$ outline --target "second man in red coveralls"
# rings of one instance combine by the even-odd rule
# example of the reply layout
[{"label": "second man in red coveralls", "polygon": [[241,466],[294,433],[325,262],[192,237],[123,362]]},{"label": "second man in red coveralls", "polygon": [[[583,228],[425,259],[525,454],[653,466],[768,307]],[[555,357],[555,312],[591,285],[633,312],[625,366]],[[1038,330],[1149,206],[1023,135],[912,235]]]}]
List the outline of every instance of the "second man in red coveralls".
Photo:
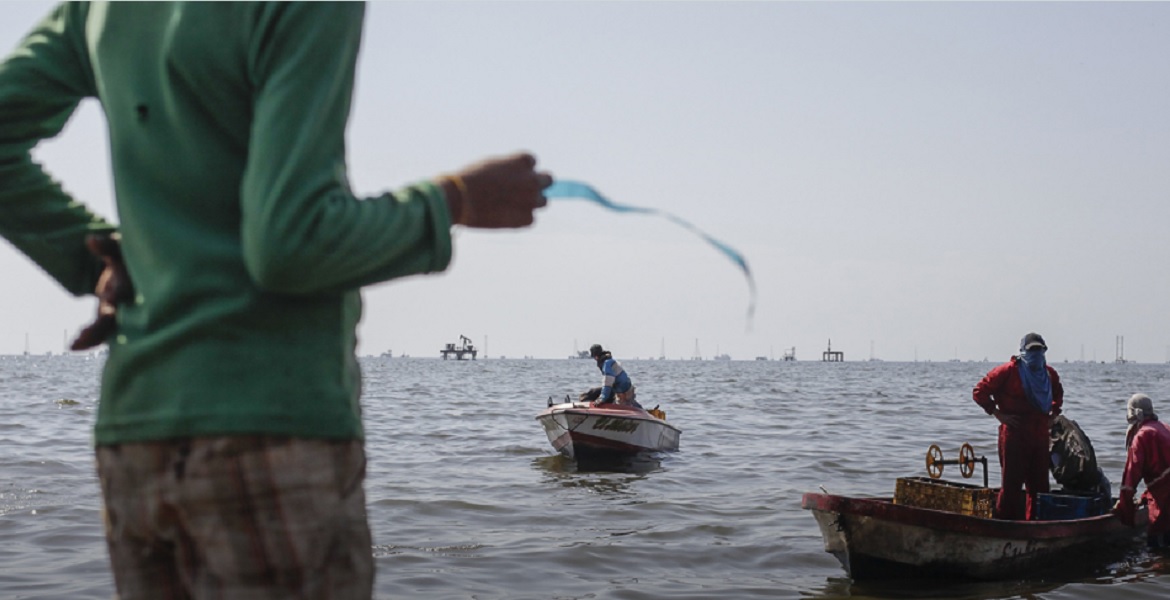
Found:
[{"label": "second man in red coveralls", "polygon": [[[989,371],[973,390],[973,400],[999,421],[998,450],[1002,476],[1001,489],[997,497],[995,511],[997,518],[1014,520],[1035,518],[1034,494],[1049,492],[1049,441],[1051,417],[1060,414],[1063,401],[1063,389],[1057,372],[1045,361],[1046,343],[1038,333],[1028,333],[1021,341],[1020,354]],[[1026,496],[1020,488],[1027,488]]]},{"label": "second man in red coveralls", "polygon": [[1126,435],[1127,458],[1118,502],[1114,510],[1125,524],[1133,526],[1135,521],[1135,498],[1137,485],[1144,480],[1147,487],[1141,498],[1148,508],[1149,525],[1147,531],[1149,546],[1153,548],[1170,548],[1170,513],[1167,509],[1170,504],[1170,428],[1160,420],[1154,411],[1151,398],[1144,394],[1134,394],[1127,404],[1127,418],[1130,425]]}]

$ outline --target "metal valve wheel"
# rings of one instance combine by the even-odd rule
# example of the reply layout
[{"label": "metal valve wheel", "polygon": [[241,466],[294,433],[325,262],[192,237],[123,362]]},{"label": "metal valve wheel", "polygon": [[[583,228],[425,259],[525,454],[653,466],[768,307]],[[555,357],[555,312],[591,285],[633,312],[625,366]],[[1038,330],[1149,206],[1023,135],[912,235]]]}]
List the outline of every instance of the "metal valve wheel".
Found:
[{"label": "metal valve wheel", "polygon": [[938,445],[931,445],[926,456],[926,464],[928,475],[933,479],[937,479],[941,477],[944,468],[942,452]]},{"label": "metal valve wheel", "polygon": [[961,475],[965,478],[970,478],[974,472],[976,460],[974,450],[970,444],[964,443],[961,447],[959,454],[959,463]]}]

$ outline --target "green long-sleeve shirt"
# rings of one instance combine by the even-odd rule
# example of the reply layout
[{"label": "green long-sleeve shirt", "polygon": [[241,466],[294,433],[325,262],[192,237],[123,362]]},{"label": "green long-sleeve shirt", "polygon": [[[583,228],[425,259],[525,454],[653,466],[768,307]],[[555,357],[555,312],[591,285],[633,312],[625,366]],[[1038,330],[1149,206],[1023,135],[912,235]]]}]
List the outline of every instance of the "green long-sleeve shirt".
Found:
[{"label": "green long-sleeve shirt", "polygon": [[[347,180],[344,133],[349,111],[365,6],[354,3],[114,3],[64,3],[38,25],[0,66],[0,233],[73,294],[92,293],[101,266],[83,246],[86,233],[118,230],[138,299],[122,308],[103,375],[95,438],[98,444],[238,433],[340,438],[361,438],[356,334],[362,286],[402,276],[444,270],[451,259],[450,220],[441,189],[428,182],[372,198],[355,198]],[[58,134],[80,100],[97,97],[108,121],[119,226],[104,221],[68,195],[29,156],[38,141]]]}]

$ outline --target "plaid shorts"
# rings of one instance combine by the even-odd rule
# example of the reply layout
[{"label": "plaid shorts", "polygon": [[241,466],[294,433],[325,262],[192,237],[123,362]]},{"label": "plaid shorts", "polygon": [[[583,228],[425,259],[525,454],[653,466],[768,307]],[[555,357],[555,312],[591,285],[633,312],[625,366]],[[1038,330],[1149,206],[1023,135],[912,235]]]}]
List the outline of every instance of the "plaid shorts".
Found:
[{"label": "plaid shorts", "polygon": [[363,442],[253,436],[227,436],[101,446],[97,448],[98,473],[105,502],[107,540],[116,588],[121,600],[222,598],[256,600],[298,598],[370,599],[374,574],[371,538],[367,521],[363,486],[366,465]]}]

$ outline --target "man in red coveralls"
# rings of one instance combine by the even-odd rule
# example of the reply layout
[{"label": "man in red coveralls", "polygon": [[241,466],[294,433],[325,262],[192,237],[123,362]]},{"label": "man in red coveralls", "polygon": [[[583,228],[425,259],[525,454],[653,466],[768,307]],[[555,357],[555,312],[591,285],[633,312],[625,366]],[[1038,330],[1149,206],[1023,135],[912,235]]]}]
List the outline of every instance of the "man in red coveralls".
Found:
[{"label": "man in red coveralls", "polygon": [[[1020,354],[989,371],[973,390],[973,400],[1000,422],[998,449],[1003,484],[997,497],[995,511],[997,518],[1012,520],[1035,519],[1034,494],[1049,492],[1049,441],[1051,417],[1060,414],[1063,401],[1063,389],[1057,372],[1045,362],[1046,343],[1038,333],[1028,333],[1021,341]],[[1021,490],[1022,485],[1028,490],[1026,496]]]},{"label": "man in red coveralls", "polygon": [[1136,485],[1144,479],[1147,489],[1142,496],[1148,507],[1149,523],[1147,531],[1149,546],[1153,548],[1164,548],[1170,546],[1170,513],[1163,512],[1163,508],[1170,504],[1170,428],[1159,420],[1153,409],[1152,401],[1146,394],[1134,394],[1127,403],[1127,419],[1130,425],[1127,434],[1127,458],[1118,502],[1114,510],[1125,524],[1133,526],[1134,522]]}]

